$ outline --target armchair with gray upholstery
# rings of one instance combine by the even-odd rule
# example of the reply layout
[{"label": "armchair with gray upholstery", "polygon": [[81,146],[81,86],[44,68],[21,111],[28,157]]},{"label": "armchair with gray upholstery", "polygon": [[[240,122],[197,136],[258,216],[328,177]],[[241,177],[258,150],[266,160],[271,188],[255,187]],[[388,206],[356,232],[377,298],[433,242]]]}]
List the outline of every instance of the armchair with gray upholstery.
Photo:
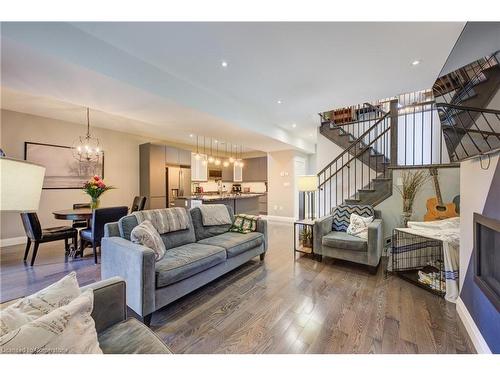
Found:
[{"label": "armchair with gray upholstery", "polygon": [[[343,204],[334,208],[331,215],[328,215],[316,220],[314,226],[314,235],[313,242],[314,252],[319,255],[348,261],[369,266],[372,273],[376,273],[377,268],[380,261],[383,249],[383,228],[380,211],[374,210],[373,207],[366,205],[351,205]],[[356,213],[364,217],[374,216],[374,221],[368,225],[368,240],[347,233],[346,231],[351,213]]]},{"label": "armchair with gray upholstery", "polygon": [[94,294],[94,306],[91,315],[95,322],[95,325],[98,336],[99,345],[104,354],[171,354],[170,350],[161,340],[158,336],[141,322],[134,318],[127,318],[126,291],[125,281],[117,276],[109,279],[104,280],[82,287],[81,290],[92,289]]}]

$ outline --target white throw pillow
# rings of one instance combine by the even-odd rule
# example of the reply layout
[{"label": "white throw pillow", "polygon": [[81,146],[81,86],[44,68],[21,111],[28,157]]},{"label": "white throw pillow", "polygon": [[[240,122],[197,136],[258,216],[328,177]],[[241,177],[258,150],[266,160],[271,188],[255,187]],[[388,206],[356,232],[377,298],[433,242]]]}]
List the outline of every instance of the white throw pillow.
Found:
[{"label": "white throw pillow", "polygon": [[81,295],[75,272],[72,272],[60,280],[34,294],[21,299],[4,309],[0,311],[0,336],[1,336],[43,316],[60,307],[66,305],[76,298]]},{"label": "white throw pillow", "polygon": [[93,308],[93,291],[89,289],[67,305],[59,308],[0,337],[0,352],[7,354],[58,354],[62,353],[81,354],[102,354],[97,338],[94,321],[91,316]]},{"label": "white throw pillow", "polygon": [[364,217],[353,213],[350,217],[350,223],[346,231],[347,233],[364,239],[368,239],[368,225],[375,220],[373,216],[368,217]]},{"label": "white throw pillow", "polygon": [[166,252],[165,244],[164,244],[162,239],[157,230],[149,220],[145,220],[132,229],[130,237],[132,242],[140,244],[147,247],[151,249],[155,252],[155,257],[157,261],[161,260],[164,256]]}]

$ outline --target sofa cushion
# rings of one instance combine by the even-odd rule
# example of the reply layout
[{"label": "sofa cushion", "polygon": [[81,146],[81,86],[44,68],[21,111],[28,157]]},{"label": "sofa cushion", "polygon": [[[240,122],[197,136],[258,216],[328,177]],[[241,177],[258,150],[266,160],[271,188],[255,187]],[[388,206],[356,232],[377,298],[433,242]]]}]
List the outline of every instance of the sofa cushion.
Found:
[{"label": "sofa cushion", "polygon": [[[191,218],[191,215],[187,215],[189,223],[189,228],[184,230],[180,230],[172,232],[166,233],[160,235],[164,243],[167,250],[173,248],[186,244],[196,242],[195,234]],[[132,230],[139,224],[137,218],[133,215],[128,215],[121,218],[118,222],[118,226],[121,237],[125,239],[130,241],[131,239],[130,235]]]},{"label": "sofa cushion", "polygon": [[244,234],[240,233],[232,232],[226,232],[226,233],[212,237],[201,240],[197,243],[217,246],[226,249],[228,258],[236,256],[246,251],[254,248],[262,244],[264,240],[263,234],[259,232],[252,232]]},{"label": "sofa cushion", "polygon": [[345,232],[339,232],[333,231],[322,237],[322,242],[323,246],[346,250],[359,251],[367,251],[368,247],[368,243],[366,239],[351,235]]},{"label": "sofa cushion", "polygon": [[141,223],[148,220],[159,233],[162,234],[188,229],[192,222],[188,218],[189,214],[184,207],[169,207],[171,208],[152,209],[148,210],[136,211],[131,214],[136,217],[138,222]]},{"label": "sofa cushion", "polygon": [[205,244],[195,243],[191,243],[168,250],[164,258],[156,263],[155,267],[156,287],[159,288],[164,287],[187,278],[225,261],[226,257],[226,252],[224,248]]},{"label": "sofa cushion", "polygon": [[[231,224],[222,225],[218,225],[204,226],[201,211],[199,207],[195,207],[190,210],[196,238],[196,241],[200,241],[200,240],[218,235],[227,232],[231,226]],[[232,207],[227,206],[228,211],[231,218],[231,222],[235,221],[234,220],[234,215]]]},{"label": "sofa cushion", "polygon": [[171,354],[171,352],[165,344],[146,326],[134,318],[128,318],[128,319],[110,327],[98,336],[99,345],[104,354]]},{"label": "sofa cushion", "polygon": [[151,249],[155,252],[155,257],[156,261],[160,260],[164,257],[166,250],[165,245],[157,230],[149,220],[143,220],[140,224],[133,228],[131,235],[131,241],[142,245],[147,247]]},{"label": "sofa cushion", "polygon": [[373,207],[369,205],[356,205],[342,204],[335,207],[332,211],[333,220],[332,227],[332,231],[341,231],[345,232],[350,223],[350,217],[352,213],[354,213],[360,216],[367,217],[375,215]]}]

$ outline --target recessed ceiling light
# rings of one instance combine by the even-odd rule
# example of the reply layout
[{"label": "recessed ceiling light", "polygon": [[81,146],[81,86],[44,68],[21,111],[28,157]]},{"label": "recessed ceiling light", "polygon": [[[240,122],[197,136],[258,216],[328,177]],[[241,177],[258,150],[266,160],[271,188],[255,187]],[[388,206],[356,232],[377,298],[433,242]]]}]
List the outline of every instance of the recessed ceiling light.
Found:
[{"label": "recessed ceiling light", "polygon": [[218,143],[218,139],[217,141],[215,138],[214,143]]},{"label": "recessed ceiling light", "polygon": [[419,65],[421,61],[419,60],[414,60],[411,64],[414,66]]},{"label": "recessed ceiling light", "polygon": [[283,103],[282,100],[277,100],[277,104],[282,104]]},{"label": "recessed ceiling light", "polygon": [[292,128],[296,128],[296,124],[294,124],[296,123],[292,124]]},{"label": "recessed ceiling light", "polygon": [[221,64],[222,67],[226,68],[228,65],[227,61],[222,61]]},{"label": "recessed ceiling light", "polygon": [[194,134],[189,134],[189,137],[193,138],[194,136]]}]

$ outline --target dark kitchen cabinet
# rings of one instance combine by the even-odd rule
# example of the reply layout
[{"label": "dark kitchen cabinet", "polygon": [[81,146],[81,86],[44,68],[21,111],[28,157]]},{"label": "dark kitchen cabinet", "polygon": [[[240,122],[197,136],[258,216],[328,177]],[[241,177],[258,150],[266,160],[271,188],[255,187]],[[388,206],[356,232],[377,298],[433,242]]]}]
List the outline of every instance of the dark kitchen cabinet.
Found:
[{"label": "dark kitchen cabinet", "polygon": [[243,182],[260,182],[267,181],[267,157],[258,157],[256,158],[249,158],[244,160],[245,165],[243,169]]}]

